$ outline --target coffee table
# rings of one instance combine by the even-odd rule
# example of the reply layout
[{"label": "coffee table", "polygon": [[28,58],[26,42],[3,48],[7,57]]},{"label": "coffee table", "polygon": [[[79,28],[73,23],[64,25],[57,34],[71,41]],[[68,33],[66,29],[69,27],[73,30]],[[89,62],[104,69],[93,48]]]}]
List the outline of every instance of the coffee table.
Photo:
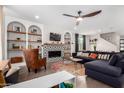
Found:
[{"label": "coffee table", "polygon": [[66,71],[60,71],[62,72],[58,72],[44,76],[37,78],[31,80],[25,81],[24,82],[9,86],[6,87],[9,88],[50,88],[59,84],[63,82],[68,81],[72,82],[74,85],[75,88],[76,86],[76,81],[74,80],[76,80],[75,76]]}]

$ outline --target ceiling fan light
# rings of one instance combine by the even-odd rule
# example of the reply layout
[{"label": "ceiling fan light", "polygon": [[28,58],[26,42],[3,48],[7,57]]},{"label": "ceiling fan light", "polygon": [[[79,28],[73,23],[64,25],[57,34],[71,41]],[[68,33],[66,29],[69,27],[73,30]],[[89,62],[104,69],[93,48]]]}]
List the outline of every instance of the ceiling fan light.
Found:
[{"label": "ceiling fan light", "polygon": [[80,17],[75,20],[79,21],[82,21],[84,19]]}]

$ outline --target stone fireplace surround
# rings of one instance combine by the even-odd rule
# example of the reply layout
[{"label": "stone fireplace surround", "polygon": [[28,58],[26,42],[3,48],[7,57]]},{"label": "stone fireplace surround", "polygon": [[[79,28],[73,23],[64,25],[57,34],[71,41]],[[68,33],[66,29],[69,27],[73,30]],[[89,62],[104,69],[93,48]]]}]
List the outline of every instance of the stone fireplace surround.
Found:
[{"label": "stone fireplace surround", "polygon": [[[46,44],[44,45],[43,46],[43,57],[46,57],[47,58],[47,62],[53,62],[62,61],[63,60],[64,52],[64,44]],[[48,52],[50,51],[61,51],[61,56],[59,57],[49,57]]]}]

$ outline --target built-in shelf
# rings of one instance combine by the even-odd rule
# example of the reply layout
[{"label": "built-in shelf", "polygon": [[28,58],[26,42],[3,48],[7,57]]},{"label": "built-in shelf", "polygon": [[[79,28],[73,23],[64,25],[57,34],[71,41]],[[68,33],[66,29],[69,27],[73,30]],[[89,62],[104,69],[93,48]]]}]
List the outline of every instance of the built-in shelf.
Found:
[{"label": "built-in shelf", "polygon": [[8,51],[23,51],[23,49],[8,49]]},{"label": "built-in shelf", "polygon": [[64,41],[65,45],[64,52],[64,56],[69,55],[67,54],[71,55],[71,34],[68,32],[66,32],[64,36]]},{"label": "built-in shelf", "polygon": [[[7,35],[7,41],[6,39],[7,45],[7,50],[6,48],[7,54],[6,58],[10,59],[14,57],[19,57],[23,55],[23,52],[21,52],[25,49],[32,48],[39,48],[42,44],[42,28],[41,30],[40,26],[42,27],[39,23],[39,27],[36,25],[34,25],[27,21],[26,24],[23,22],[19,20],[17,22],[16,19],[13,21],[6,22],[8,23],[8,24],[6,28],[7,30],[6,29]],[[28,22],[28,26],[27,24]]]},{"label": "built-in shelf", "polygon": [[15,42],[26,42],[26,40],[6,40],[10,42],[10,41]]},{"label": "built-in shelf", "polygon": [[[9,30],[7,32],[19,34],[25,34],[27,33],[25,32],[20,32]],[[26,34],[30,35],[43,36],[41,34],[29,33]]]},{"label": "built-in shelf", "polygon": [[19,34],[26,34],[26,32],[20,32],[9,30],[7,30],[7,32]]},{"label": "built-in shelf", "polygon": [[[12,41],[13,42],[26,42],[26,40],[6,40],[10,42]],[[41,43],[43,42],[35,41],[27,41],[30,42]]]},{"label": "built-in shelf", "polygon": [[42,36],[43,35],[39,34],[29,33],[27,34],[30,35]]},{"label": "built-in shelf", "polygon": [[39,43],[43,43],[42,42],[36,41],[27,41],[30,42]]}]

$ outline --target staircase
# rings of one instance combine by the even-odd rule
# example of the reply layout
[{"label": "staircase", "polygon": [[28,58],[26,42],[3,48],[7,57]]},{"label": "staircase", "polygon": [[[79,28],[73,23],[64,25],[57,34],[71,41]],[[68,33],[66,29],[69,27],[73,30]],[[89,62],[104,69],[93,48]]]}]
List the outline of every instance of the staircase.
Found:
[{"label": "staircase", "polygon": [[[105,48],[106,50],[110,50],[110,51],[116,51],[116,52],[119,51],[119,40],[120,40],[120,36],[117,33],[114,32],[109,32],[109,33],[102,33],[102,34],[100,34],[99,39],[101,41],[99,43],[103,43],[103,46],[99,46],[102,47],[104,49]],[[104,47],[103,47],[104,46]]]},{"label": "staircase", "polygon": [[[119,51],[119,47],[120,37],[117,33],[113,32],[108,32],[110,33],[106,33],[98,34],[95,36],[91,38],[96,38],[98,40],[96,46],[98,51],[111,51],[109,52],[113,51],[118,52]],[[91,47],[93,47],[92,44]],[[93,48],[90,49],[93,50]]]},{"label": "staircase", "polygon": [[116,39],[115,36],[116,38],[116,33],[114,32],[110,32],[108,33],[104,33],[100,34],[100,37],[105,40],[112,44],[117,45],[117,43],[115,39]]}]

